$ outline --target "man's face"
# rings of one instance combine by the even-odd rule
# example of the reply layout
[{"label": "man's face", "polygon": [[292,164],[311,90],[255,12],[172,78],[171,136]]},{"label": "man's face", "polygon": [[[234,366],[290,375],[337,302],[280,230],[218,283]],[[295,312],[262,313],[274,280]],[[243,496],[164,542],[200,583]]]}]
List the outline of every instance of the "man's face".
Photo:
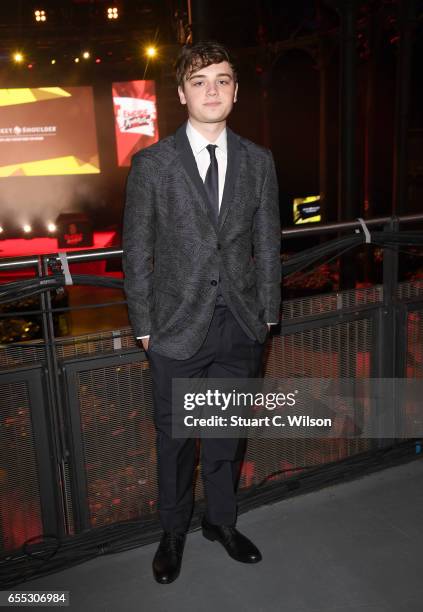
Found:
[{"label": "man's face", "polygon": [[213,64],[192,73],[184,83],[184,88],[178,87],[178,92],[181,104],[187,105],[189,117],[200,123],[218,123],[224,121],[230,113],[236,98],[238,87],[234,80],[233,72],[228,62],[225,61],[217,64]]}]

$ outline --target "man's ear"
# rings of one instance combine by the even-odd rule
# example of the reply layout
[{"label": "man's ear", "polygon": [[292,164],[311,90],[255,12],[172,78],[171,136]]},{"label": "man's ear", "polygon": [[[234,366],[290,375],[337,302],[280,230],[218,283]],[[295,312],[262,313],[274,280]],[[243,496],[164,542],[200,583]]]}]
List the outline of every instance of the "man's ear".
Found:
[{"label": "man's ear", "polygon": [[233,102],[235,103],[237,100],[238,88],[238,84],[237,82],[235,86],[234,97]]},{"label": "man's ear", "polygon": [[186,104],[186,100],[184,92],[182,87],[180,86],[178,86],[178,93],[180,101],[180,103],[184,105]]}]

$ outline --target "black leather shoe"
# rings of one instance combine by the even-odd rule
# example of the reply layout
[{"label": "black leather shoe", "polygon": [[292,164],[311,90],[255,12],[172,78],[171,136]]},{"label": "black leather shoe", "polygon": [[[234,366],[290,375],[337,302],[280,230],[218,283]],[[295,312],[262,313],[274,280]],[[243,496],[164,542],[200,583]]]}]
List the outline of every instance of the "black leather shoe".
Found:
[{"label": "black leather shoe", "polygon": [[153,570],[154,578],[161,584],[168,584],[174,581],[178,577],[180,572],[185,541],[186,536],[173,532],[167,532],[165,531],[162,536],[157,551],[153,560]]},{"label": "black leather shoe", "polygon": [[217,541],[221,543],[232,558],[243,563],[256,563],[261,561],[262,557],[260,552],[254,544],[246,537],[236,530],[235,526],[217,525],[213,525],[203,518],[202,525],[203,536],[209,540],[213,541]]}]

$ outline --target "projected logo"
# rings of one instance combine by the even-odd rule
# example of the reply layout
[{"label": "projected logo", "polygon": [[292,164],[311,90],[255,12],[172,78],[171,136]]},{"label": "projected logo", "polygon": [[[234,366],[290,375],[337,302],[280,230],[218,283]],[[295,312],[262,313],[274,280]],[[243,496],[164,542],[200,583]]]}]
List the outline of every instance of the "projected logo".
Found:
[{"label": "projected logo", "polygon": [[155,81],[131,81],[113,84],[113,99],[115,119],[115,128],[118,163],[119,166],[129,166],[132,156],[135,152],[152,144],[158,140],[157,114],[155,88]]},{"label": "projected logo", "polygon": [[39,88],[0,89],[0,177],[81,174],[100,173],[94,114],[92,91],[91,87],[71,87],[66,89],[58,87]]},{"label": "projected logo", "polygon": [[129,98],[115,98],[114,100],[117,105],[117,114],[116,118],[120,131],[124,133],[129,133],[143,134],[149,136],[154,137],[155,133],[155,116],[156,111],[154,102]]},{"label": "projected logo", "polygon": [[313,222],[321,222],[320,203],[320,195],[316,196],[310,196],[303,198],[295,198],[293,201],[293,215],[295,224],[301,224]]},{"label": "projected logo", "polygon": [[24,126],[4,127],[0,127],[0,142],[6,142],[22,140],[27,141],[42,140],[46,134],[55,134],[57,130],[57,126],[52,125],[50,126]]}]

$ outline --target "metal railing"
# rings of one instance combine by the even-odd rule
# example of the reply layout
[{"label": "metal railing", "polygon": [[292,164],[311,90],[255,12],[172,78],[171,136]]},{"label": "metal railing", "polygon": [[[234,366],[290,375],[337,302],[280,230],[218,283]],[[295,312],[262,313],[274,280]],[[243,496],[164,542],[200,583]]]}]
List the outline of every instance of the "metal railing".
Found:
[{"label": "metal railing", "polygon": [[[18,489],[23,501],[38,493],[38,532],[68,535],[134,518],[150,523],[156,516],[155,465],[150,373],[144,353],[136,345],[129,327],[72,337],[57,337],[54,324],[54,309],[50,288],[39,296],[43,339],[0,346],[0,418],[5,425],[0,443],[5,476],[0,478],[0,497],[11,500]],[[398,248],[384,251],[382,283],[367,288],[338,291],[287,300],[283,303],[281,327],[270,338],[264,375],[283,378],[295,376],[322,377],[423,377],[420,346],[423,336],[423,282],[398,282]],[[358,439],[321,441],[284,439],[267,441],[250,440],[241,481],[243,495],[270,478],[283,480],[315,467],[383,447],[387,442]],[[57,253],[0,261],[0,271],[31,268],[37,277],[48,278],[61,264]],[[323,235],[362,228],[360,221],[283,230],[282,238],[287,240],[310,235]],[[120,258],[123,250],[111,248],[67,253],[67,261],[71,263]],[[367,227],[384,226],[395,232],[403,224],[423,222],[423,214],[394,219],[385,217],[366,221]],[[0,539],[0,550],[11,550],[20,542]],[[196,497],[200,504],[203,497],[202,485],[199,479],[196,486]],[[29,467],[20,474],[15,467],[25,459]],[[21,541],[33,535],[22,527]],[[35,482],[28,490],[28,472]],[[104,303],[82,307],[105,307]],[[25,436],[20,437],[25,419]]]}]

